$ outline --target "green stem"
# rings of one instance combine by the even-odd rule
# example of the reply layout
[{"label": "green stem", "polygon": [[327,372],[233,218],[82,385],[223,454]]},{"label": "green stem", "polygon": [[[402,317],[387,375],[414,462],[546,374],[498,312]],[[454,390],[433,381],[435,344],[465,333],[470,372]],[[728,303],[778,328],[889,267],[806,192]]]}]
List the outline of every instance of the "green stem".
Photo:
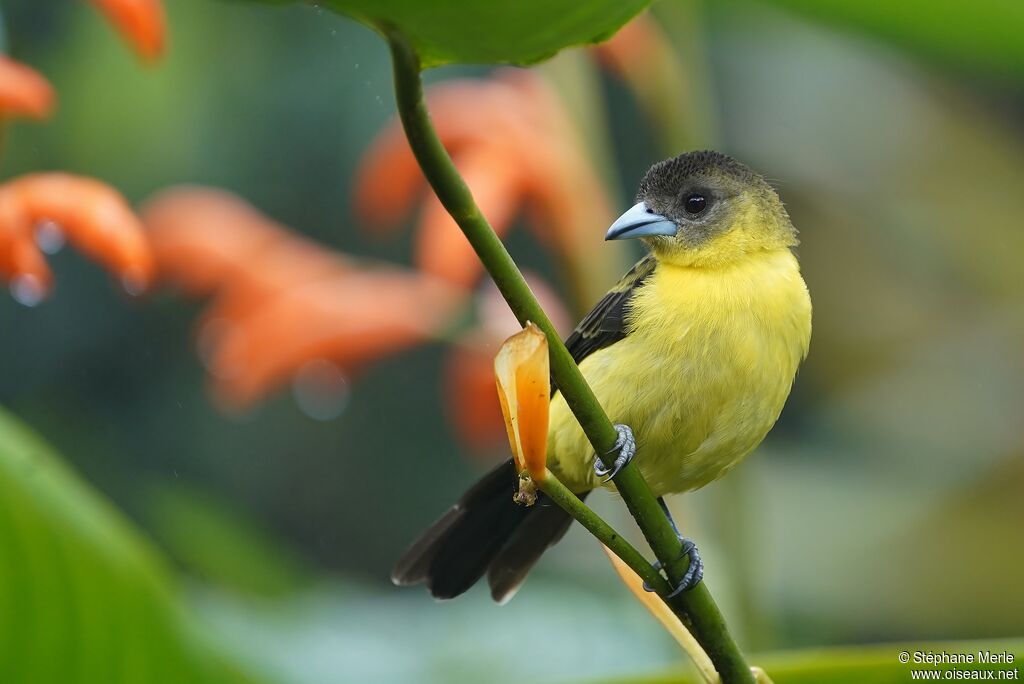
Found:
[{"label": "green stem", "polygon": [[[597,453],[611,453],[618,435],[549,319],[537,301],[513,260],[479,209],[435,131],[423,98],[420,64],[416,53],[400,33],[393,30],[385,30],[391,50],[398,112],[413,153],[439,200],[462,230],[521,324],[533,321],[548,337],[552,375],[559,390]],[[754,679],[704,582],[672,602],[685,612],[684,618],[698,641],[707,652],[725,684],[754,684]],[[690,560],[681,554],[680,543],[639,471],[633,464],[628,464],[615,478],[616,487],[672,583],[679,584]]]},{"label": "green stem", "polygon": [[609,549],[634,570],[638,576],[660,595],[664,597],[670,593],[671,589],[664,577],[652,567],[643,555],[582,501],[553,474],[549,474],[545,480],[537,483],[538,487]]}]

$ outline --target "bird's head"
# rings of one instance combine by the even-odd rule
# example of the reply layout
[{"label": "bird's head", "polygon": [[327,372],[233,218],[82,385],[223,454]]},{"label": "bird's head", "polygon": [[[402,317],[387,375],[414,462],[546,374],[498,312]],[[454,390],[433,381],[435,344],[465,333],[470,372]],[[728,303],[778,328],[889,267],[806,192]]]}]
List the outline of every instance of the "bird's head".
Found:
[{"label": "bird's head", "polygon": [[798,244],[796,231],[778,195],[763,177],[729,156],[713,151],[687,153],[655,164],[645,175],[640,184],[635,205],[614,222],[606,236],[606,240],[643,238],[659,261],[685,266],[712,267],[728,265],[758,252],[789,248]]}]

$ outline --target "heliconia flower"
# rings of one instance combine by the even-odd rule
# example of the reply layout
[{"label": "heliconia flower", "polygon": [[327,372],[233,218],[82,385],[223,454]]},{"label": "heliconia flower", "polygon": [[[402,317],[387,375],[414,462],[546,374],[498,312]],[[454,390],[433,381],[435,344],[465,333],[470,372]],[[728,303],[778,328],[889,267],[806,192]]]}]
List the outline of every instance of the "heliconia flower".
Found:
[{"label": "heliconia flower", "polygon": [[54,108],[55,94],[47,79],[31,68],[0,54],[0,118],[25,117],[35,119],[46,119]]},{"label": "heliconia flower", "polygon": [[162,278],[193,293],[216,295],[213,303],[202,319],[199,334],[201,350],[218,394],[231,408],[244,408],[294,378],[308,363],[323,359],[350,370],[409,347],[437,338],[465,303],[463,291],[437,279],[413,271],[358,261],[335,254],[271,221],[242,200],[223,191],[187,188],[166,191],[147,203],[143,211]]},{"label": "heliconia flower", "polygon": [[549,418],[550,380],[548,345],[545,335],[536,325],[529,323],[524,329],[507,339],[495,357],[494,368],[499,398],[510,444],[517,467],[520,472],[526,471],[535,482],[543,482],[547,476],[546,459]]},{"label": "heliconia flower", "polygon": [[[489,79],[468,79],[443,82],[429,89],[427,101],[439,135],[481,209],[499,235],[505,234],[518,214],[524,214],[537,236],[568,259],[588,258],[601,243],[600,226],[606,225],[611,217],[609,201],[559,97],[539,73],[502,68]],[[424,195],[425,182],[398,124],[393,122],[369,147],[357,176],[355,204],[358,215],[371,224],[395,224],[411,212],[414,204]],[[414,263],[422,270],[467,288],[475,284],[484,270],[460,230],[433,195],[427,193],[415,241]]]},{"label": "heliconia flower", "polygon": [[0,274],[11,282],[12,293],[24,304],[37,304],[51,288],[52,276],[36,240],[36,229],[43,224],[51,231],[55,225],[80,250],[115,274],[129,293],[138,294],[150,284],[153,274],[153,260],[141,223],[123,197],[111,187],[93,179],[61,173],[39,173],[25,176],[0,184]]},{"label": "heliconia flower", "polygon": [[130,42],[140,56],[147,60],[152,61],[160,57],[163,51],[165,42],[165,16],[161,0],[91,0],[92,4],[100,10],[123,36]]}]

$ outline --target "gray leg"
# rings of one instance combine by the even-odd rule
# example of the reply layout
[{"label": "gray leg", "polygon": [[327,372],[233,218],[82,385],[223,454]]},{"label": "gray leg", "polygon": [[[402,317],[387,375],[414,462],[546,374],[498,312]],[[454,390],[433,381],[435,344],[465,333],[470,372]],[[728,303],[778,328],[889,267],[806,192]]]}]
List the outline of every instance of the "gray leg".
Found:
[{"label": "gray leg", "polygon": [[[698,585],[703,580],[703,564],[698,550],[693,540],[682,536],[678,529],[663,497],[659,497],[658,502],[670,524],[682,544],[680,557],[689,555],[689,563],[687,571],[679,584],[666,598],[671,598]],[[653,567],[658,571],[662,567],[660,562],[656,562]],[[648,591],[653,591],[645,582],[644,589]]]},{"label": "gray leg", "polygon": [[618,434],[618,438],[613,448],[605,455],[617,454],[610,469],[606,467],[601,457],[597,456],[594,463],[594,471],[600,477],[605,478],[602,482],[607,482],[615,477],[624,466],[632,460],[636,453],[636,442],[630,427],[623,424],[615,424],[615,428]]},{"label": "gray leg", "polygon": [[670,525],[678,538],[682,539],[682,536],[665,501],[663,496],[659,496],[657,500],[659,505],[660,506]]}]

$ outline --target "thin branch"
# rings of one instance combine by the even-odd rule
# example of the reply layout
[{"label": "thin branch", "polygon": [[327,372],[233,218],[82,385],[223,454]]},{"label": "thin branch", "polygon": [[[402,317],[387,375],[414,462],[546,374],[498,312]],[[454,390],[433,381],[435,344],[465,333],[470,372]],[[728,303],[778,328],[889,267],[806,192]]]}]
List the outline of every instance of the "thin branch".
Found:
[{"label": "thin branch", "polygon": [[653,568],[644,556],[572,492],[549,470],[547,477],[536,485],[577,521],[583,525],[588,531],[624,562],[645,582],[661,596],[667,595],[671,590],[665,578]]},{"label": "thin branch", "polygon": [[[552,373],[559,390],[597,453],[605,454],[612,450],[618,435],[549,319],[530,290],[513,260],[477,206],[471,194],[437,135],[424,102],[418,57],[404,37],[396,30],[385,30],[391,50],[397,107],[410,146],[426,177],[442,204],[462,230],[521,324],[532,320],[548,337]],[[672,600],[671,604],[712,659],[725,684],[754,684],[754,679],[704,582]],[[629,463],[615,478],[616,487],[671,581],[677,585],[685,574],[689,559],[681,554],[680,542],[636,466]]]}]

